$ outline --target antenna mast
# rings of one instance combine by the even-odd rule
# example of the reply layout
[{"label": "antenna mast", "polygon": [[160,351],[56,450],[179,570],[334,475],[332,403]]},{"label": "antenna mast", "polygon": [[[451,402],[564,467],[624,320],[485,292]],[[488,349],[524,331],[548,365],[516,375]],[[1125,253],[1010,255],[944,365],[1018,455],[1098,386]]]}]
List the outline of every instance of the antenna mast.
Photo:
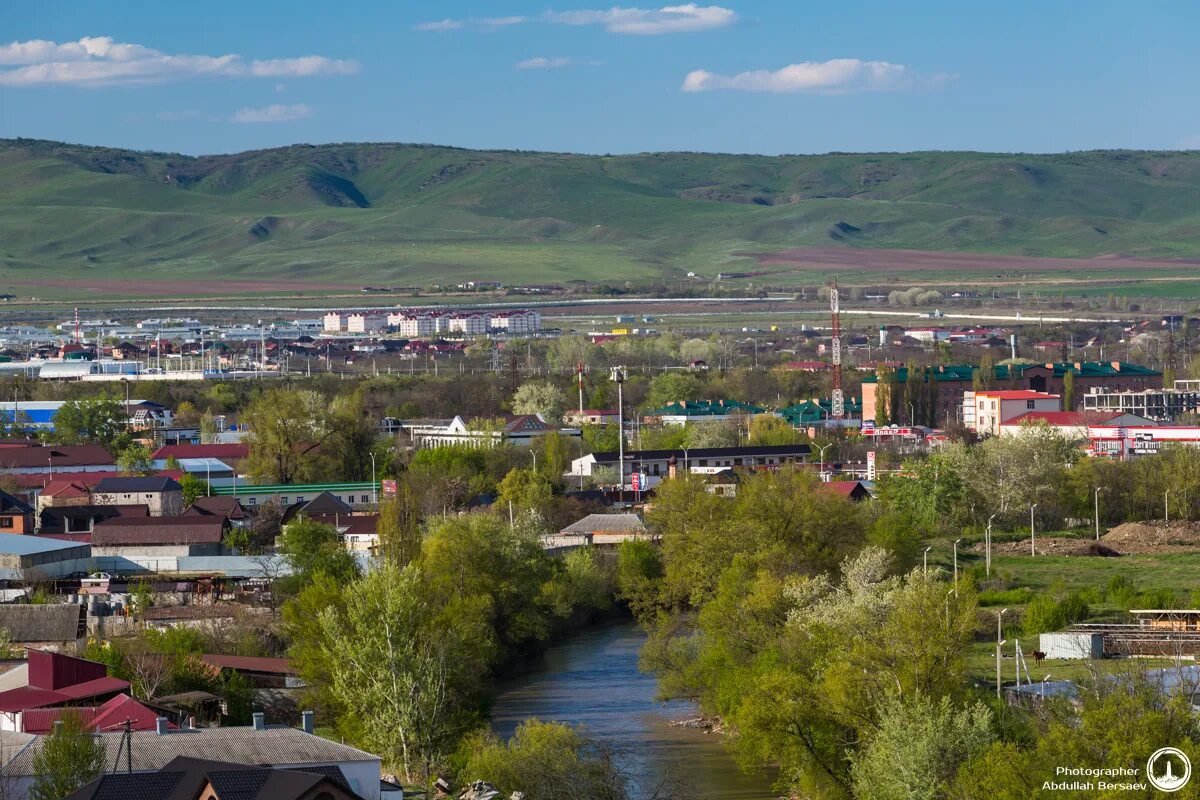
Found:
[{"label": "antenna mast", "polygon": [[839,294],[837,279],[835,278],[830,291],[830,301],[832,317],[831,354],[833,369],[833,382],[832,386],[831,413],[832,418],[839,420],[844,419],[844,397],[842,387],[842,363]]}]

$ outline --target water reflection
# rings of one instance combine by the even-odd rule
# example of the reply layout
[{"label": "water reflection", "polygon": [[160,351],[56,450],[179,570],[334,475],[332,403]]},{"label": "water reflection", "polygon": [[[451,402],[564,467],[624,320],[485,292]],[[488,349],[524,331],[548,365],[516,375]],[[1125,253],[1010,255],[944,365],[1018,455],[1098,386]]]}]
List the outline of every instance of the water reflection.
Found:
[{"label": "water reflection", "polygon": [[638,671],[638,655],[646,636],[633,624],[592,629],[551,648],[540,661],[522,675],[501,685],[493,708],[493,730],[507,738],[522,720],[531,717],[583,726],[592,735],[612,743],[619,750],[623,765],[636,782],[636,797],[649,797],[656,786],[684,781],[690,800],[763,800],[775,797],[770,788],[774,776],[766,773],[744,774],[724,749],[718,736],[672,726],[668,722],[694,715],[694,709],[685,703],[656,703],[654,677]]}]

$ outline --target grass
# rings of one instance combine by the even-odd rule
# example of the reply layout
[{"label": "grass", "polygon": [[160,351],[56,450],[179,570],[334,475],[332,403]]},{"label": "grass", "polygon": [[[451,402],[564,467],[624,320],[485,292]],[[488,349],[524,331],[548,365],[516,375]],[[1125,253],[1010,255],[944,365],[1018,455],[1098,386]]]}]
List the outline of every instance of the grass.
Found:
[{"label": "grass", "polygon": [[[1117,252],[1150,257],[1197,257],[1200,248],[1200,154],[1109,151],[1045,156],[972,153],[849,154],[771,157],[675,153],[609,157],[398,145],[303,146],[199,158],[22,140],[0,140],[0,283],[46,297],[118,292],[103,282],[128,278],[226,281],[234,294],[240,282],[276,278],[304,283],[387,283],[417,285],[477,278],[510,282],[635,281],[753,268],[754,262],[733,253],[808,246],[923,249],[1075,257]],[[1195,267],[1181,264],[1177,273],[1127,275],[1093,263],[1084,270],[1103,290],[1185,298]],[[887,281],[951,282],[960,275],[921,273],[880,276]],[[824,276],[780,270],[771,283],[814,283]],[[1061,273],[1036,279],[1079,287]]]}]

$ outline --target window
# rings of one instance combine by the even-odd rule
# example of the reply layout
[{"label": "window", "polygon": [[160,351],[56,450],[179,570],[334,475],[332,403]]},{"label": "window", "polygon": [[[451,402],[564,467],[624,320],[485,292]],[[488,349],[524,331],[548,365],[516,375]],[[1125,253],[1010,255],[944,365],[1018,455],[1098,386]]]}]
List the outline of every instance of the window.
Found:
[{"label": "window", "polygon": [[14,528],[14,521],[13,517],[9,517],[0,517],[0,528]]},{"label": "window", "polygon": [[698,464],[702,467],[704,467],[708,466],[708,460],[706,459],[700,459]]},{"label": "window", "polygon": [[1026,405],[1027,409],[1031,410],[1035,408],[1035,401],[1033,400],[1027,400]]},{"label": "window", "polygon": [[289,505],[288,498],[287,496],[284,496],[280,498],[281,502],[281,505],[285,505],[283,506]]},{"label": "window", "polygon": [[362,495],[361,502],[365,504],[369,502],[370,500],[369,501],[370,496],[368,495]]}]

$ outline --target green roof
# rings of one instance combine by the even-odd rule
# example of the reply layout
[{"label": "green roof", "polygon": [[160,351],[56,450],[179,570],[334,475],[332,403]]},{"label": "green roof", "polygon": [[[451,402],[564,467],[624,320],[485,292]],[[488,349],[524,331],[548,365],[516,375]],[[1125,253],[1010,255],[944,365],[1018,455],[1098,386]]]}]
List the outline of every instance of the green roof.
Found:
[{"label": "green roof", "polygon": [[[779,415],[794,425],[819,422],[823,419],[828,419],[832,413],[832,399],[822,399],[816,402],[811,400],[789,406],[780,410]],[[861,399],[852,397],[845,397],[843,406],[845,415],[852,417],[861,414]]]},{"label": "green roof", "polygon": [[[1118,362],[1119,368],[1113,366],[1113,362],[1102,362],[1093,361],[1080,363],[1064,362],[1009,365],[996,365],[994,369],[995,381],[1004,381],[1021,377],[1026,370],[1036,368],[1050,366],[1053,370],[1054,377],[1060,378],[1069,371],[1082,378],[1119,376],[1141,376],[1150,377],[1162,375],[1161,371],[1135,364],[1124,362]],[[929,366],[935,381],[970,382],[977,367],[968,364]],[[895,370],[896,381],[902,383],[907,380],[908,372],[907,367],[901,367]],[[877,376],[873,374],[863,378],[863,383],[873,383],[877,381]]]},{"label": "green roof", "polygon": [[236,496],[256,494],[313,494],[325,492],[371,491],[375,485],[370,482],[352,482],[348,483],[302,484],[256,484],[242,483],[232,486],[222,486],[212,487],[210,494],[218,496]]},{"label": "green roof", "polygon": [[732,414],[758,414],[766,412],[764,408],[734,400],[699,400],[674,402],[662,407],[645,412],[647,416],[680,416],[693,417],[720,416]]}]

